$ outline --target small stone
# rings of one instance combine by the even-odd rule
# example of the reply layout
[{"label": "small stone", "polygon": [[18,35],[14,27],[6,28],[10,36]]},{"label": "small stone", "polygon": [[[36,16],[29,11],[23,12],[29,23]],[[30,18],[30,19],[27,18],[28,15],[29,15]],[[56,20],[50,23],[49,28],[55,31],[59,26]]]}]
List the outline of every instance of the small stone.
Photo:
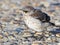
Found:
[{"label": "small stone", "polygon": [[35,36],[42,35],[42,32],[38,32],[33,35]]},{"label": "small stone", "polygon": [[60,26],[60,21],[55,21],[55,25],[57,26]]},{"label": "small stone", "polygon": [[12,36],[8,36],[8,39],[11,40],[17,40]]},{"label": "small stone", "polygon": [[15,19],[16,20],[20,20],[17,16]]},{"label": "small stone", "polygon": [[40,45],[40,42],[39,41],[35,41],[31,44],[34,45]]},{"label": "small stone", "polygon": [[49,34],[45,34],[46,37],[49,37]]},{"label": "small stone", "polygon": [[2,21],[9,22],[11,20],[7,17],[5,17],[1,18]]},{"label": "small stone", "polygon": [[9,34],[8,32],[4,32],[4,33],[7,37]]},{"label": "small stone", "polygon": [[51,38],[47,38],[46,42],[51,42],[52,41]]},{"label": "small stone", "polygon": [[20,13],[20,10],[18,9],[17,8],[16,13]]},{"label": "small stone", "polygon": [[19,45],[16,43],[11,43],[13,44],[9,44],[12,45]]},{"label": "small stone", "polygon": [[0,39],[3,39],[3,37],[4,36],[0,35]]},{"label": "small stone", "polygon": [[39,35],[37,34],[42,35],[42,32],[38,32],[35,34]]},{"label": "small stone", "polygon": [[58,34],[55,35],[60,38],[60,33]]},{"label": "small stone", "polygon": [[11,19],[10,24],[13,24],[14,21],[12,20]]},{"label": "small stone", "polygon": [[31,45],[40,45],[35,43],[34,43]]},{"label": "small stone", "polygon": [[27,37],[32,36],[30,33],[26,32],[27,33],[24,33],[23,37]]},{"label": "small stone", "polygon": [[5,28],[6,25],[3,25],[1,26]]},{"label": "small stone", "polygon": [[9,40],[7,39],[9,38],[5,37],[3,38],[4,42],[7,42]]}]

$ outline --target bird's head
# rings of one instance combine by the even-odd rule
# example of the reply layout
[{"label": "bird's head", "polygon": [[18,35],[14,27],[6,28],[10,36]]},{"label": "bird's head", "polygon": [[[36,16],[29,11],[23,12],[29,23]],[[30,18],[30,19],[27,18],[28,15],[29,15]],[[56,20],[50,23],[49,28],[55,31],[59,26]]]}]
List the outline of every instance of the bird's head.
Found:
[{"label": "bird's head", "polygon": [[35,10],[32,6],[26,6],[21,9],[19,10],[22,10],[24,15],[29,16],[33,13],[34,13],[34,9]]}]

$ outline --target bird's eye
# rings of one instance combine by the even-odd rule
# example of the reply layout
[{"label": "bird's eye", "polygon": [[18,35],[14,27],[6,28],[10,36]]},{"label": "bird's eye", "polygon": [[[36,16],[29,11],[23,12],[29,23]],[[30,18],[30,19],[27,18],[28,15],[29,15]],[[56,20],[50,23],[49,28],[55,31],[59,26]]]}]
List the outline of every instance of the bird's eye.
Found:
[{"label": "bird's eye", "polygon": [[26,13],[29,11],[24,11]]}]

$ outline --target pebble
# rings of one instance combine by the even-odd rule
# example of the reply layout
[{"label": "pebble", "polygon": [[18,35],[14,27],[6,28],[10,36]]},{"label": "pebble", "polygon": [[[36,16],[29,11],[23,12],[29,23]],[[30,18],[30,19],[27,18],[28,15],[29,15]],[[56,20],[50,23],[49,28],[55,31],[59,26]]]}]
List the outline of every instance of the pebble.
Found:
[{"label": "pebble", "polygon": [[27,33],[24,33],[23,37],[27,37],[32,36],[29,32],[25,32]]},{"label": "pebble", "polygon": [[4,36],[0,35],[0,39],[3,39],[3,37]]},{"label": "pebble", "polygon": [[7,36],[10,34],[8,32],[4,32],[4,35]]},{"label": "pebble", "polygon": [[42,35],[42,32],[37,32],[36,35]]},{"label": "pebble", "polygon": [[33,45],[41,45],[39,44],[41,43],[36,41],[31,44]]},{"label": "pebble", "polygon": [[7,42],[9,40],[7,39],[9,38],[5,37],[3,38],[4,42]]},{"label": "pebble", "polygon": [[45,34],[46,37],[49,37],[49,34]]},{"label": "pebble", "polygon": [[11,40],[16,40],[15,37],[11,36],[9,36],[8,39]]},{"label": "pebble", "polygon": [[60,33],[59,33],[55,35],[58,36],[56,37],[60,38]]},{"label": "pebble", "polygon": [[60,21],[55,21],[55,25],[57,26],[60,26]]}]

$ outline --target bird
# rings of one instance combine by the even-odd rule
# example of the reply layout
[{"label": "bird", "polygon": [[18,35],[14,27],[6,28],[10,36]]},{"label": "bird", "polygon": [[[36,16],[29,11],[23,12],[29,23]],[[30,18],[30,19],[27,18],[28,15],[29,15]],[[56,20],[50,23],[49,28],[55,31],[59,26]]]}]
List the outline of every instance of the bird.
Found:
[{"label": "bird", "polygon": [[49,16],[45,13],[38,9],[33,8],[35,7],[30,6],[26,6],[21,9],[19,10],[22,10],[24,21],[27,26],[31,29],[38,32],[44,31],[44,29],[42,24],[45,23],[49,23],[51,25],[56,25],[50,22],[50,16]]}]

